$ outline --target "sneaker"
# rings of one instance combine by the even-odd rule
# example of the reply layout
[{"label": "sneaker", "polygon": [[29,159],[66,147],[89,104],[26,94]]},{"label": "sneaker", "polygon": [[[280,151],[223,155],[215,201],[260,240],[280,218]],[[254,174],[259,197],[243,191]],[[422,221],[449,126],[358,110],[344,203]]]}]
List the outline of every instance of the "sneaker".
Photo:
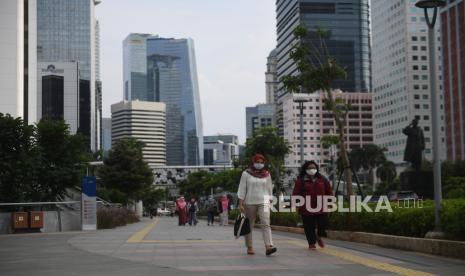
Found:
[{"label": "sneaker", "polygon": [[310,246],[309,244],[309,250],[316,250],[316,248],[315,244],[311,244]]},{"label": "sneaker", "polygon": [[317,242],[320,248],[324,248],[325,246],[325,245],[322,239],[318,239]]},{"label": "sneaker", "polygon": [[272,247],[266,250],[266,255],[268,256],[276,252],[277,250],[277,248],[276,247]]}]

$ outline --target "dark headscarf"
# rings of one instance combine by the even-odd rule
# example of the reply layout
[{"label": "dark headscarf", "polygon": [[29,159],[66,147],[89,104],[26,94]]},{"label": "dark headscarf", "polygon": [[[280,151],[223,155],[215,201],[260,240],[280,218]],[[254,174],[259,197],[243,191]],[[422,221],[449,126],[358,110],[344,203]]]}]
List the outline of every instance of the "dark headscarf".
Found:
[{"label": "dark headscarf", "polygon": [[254,164],[257,160],[261,160],[260,159],[264,161],[266,160],[264,156],[260,154],[254,154],[251,159],[251,163],[246,171],[251,175],[258,178],[265,178],[269,176],[269,171],[265,169],[265,167],[264,166],[261,170],[257,170],[254,166]]},{"label": "dark headscarf", "polygon": [[303,178],[307,176],[306,170],[310,164],[314,164],[317,170],[317,172],[314,177],[316,177],[315,178],[320,176],[319,169],[319,168],[318,164],[314,161],[306,161],[301,167],[299,173],[299,178]]}]

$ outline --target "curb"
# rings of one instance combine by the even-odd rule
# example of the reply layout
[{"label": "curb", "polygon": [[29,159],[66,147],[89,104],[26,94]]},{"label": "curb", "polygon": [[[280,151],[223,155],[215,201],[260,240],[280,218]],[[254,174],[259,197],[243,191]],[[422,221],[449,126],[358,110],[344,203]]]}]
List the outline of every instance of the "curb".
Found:
[{"label": "curb", "polygon": [[[387,248],[390,248],[416,252],[440,256],[465,260],[465,242],[460,241],[433,239],[388,235],[375,233],[359,232],[341,231],[327,230],[327,238],[331,239],[375,245]],[[304,229],[300,227],[292,227],[271,225],[271,229],[275,231],[286,232],[298,234],[304,234]],[[234,220],[229,220],[230,224],[234,225]],[[255,227],[260,227],[260,224],[256,224]]]}]

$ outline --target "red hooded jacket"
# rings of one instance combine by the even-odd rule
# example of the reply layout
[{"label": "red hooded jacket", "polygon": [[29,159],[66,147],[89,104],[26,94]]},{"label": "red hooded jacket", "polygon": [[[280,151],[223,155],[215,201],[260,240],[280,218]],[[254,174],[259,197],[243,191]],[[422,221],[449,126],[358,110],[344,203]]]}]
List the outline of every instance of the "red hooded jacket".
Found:
[{"label": "red hooded jacket", "polygon": [[[318,196],[333,195],[331,186],[329,182],[326,178],[319,174],[318,174],[316,178],[312,181],[308,176],[304,177],[304,189],[302,192],[302,184],[301,177],[298,177],[295,181],[295,183],[292,195],[299,195],[305,197],[310,196],[310,204],[312,208],[317,208],[317,200]],[[321,210],[317,212],[311,212],[307,210],[306,205],[306,201],[305,204],[299,207],[299,213],[302,215],[318,215],[324,212]],[[323,200],[321,205],[323,207]]]}]

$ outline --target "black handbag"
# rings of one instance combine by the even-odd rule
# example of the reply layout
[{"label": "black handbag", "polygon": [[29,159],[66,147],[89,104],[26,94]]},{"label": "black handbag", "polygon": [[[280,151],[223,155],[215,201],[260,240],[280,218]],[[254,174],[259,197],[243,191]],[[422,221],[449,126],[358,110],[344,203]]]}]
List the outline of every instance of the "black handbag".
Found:
[{"label": "black handbag", "polygon": [[236,219],[235,221],[234,228],[234,235],[236,239],[240,237],[248,234],[251,232],[249,219],[245,217],[245,215],[241,213]]}]

